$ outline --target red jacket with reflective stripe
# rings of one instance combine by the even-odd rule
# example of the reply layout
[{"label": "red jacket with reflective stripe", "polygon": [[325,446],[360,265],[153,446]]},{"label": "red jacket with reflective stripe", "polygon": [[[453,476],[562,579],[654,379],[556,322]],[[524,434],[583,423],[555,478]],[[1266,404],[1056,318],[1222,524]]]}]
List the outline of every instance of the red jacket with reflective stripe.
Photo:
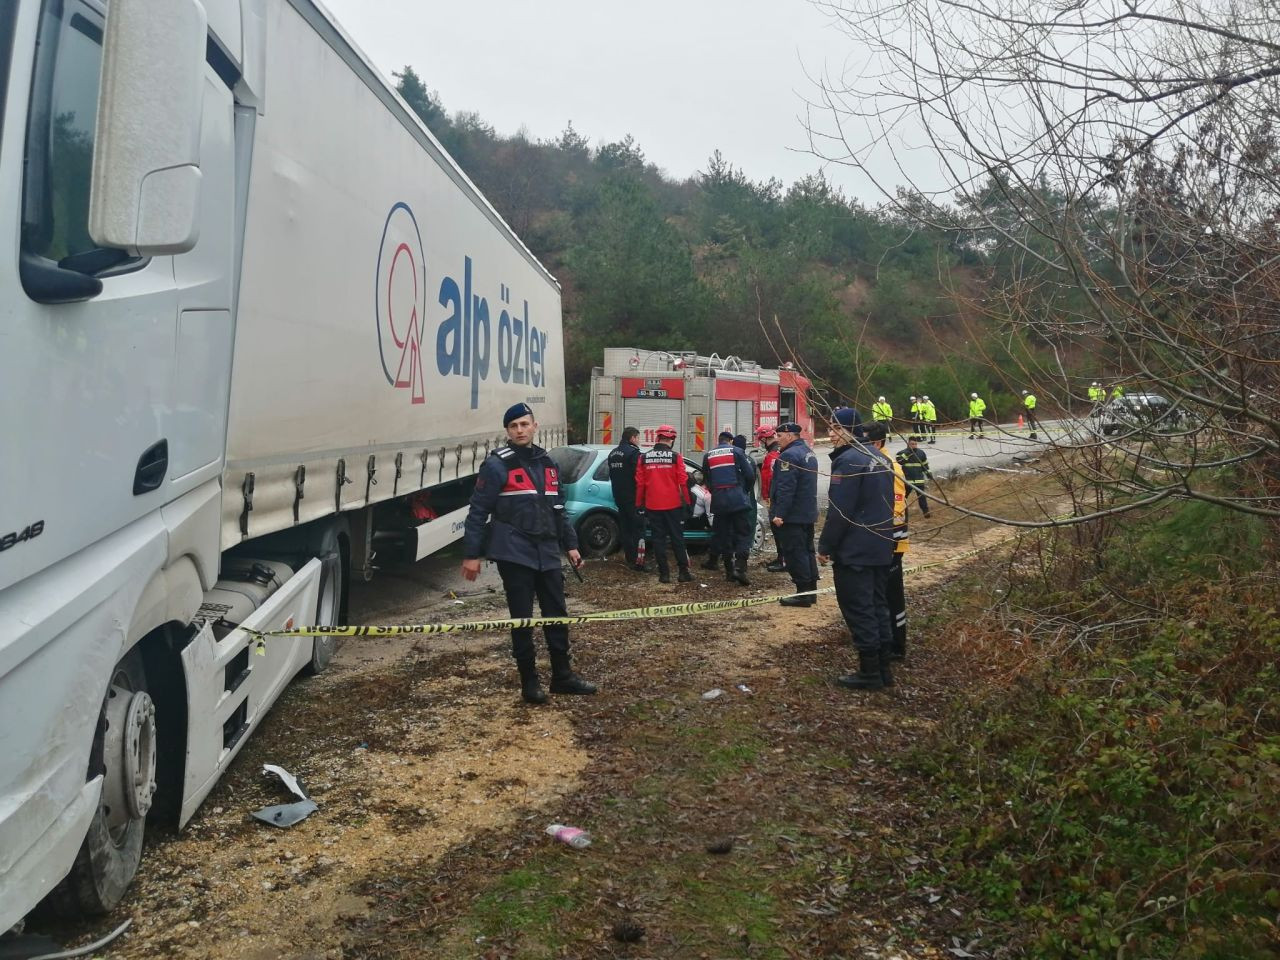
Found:
[{"label": "red jacket with reflective stripe", "polygon": [[687,484],[687,475],[682,456],[666,446],[659,445],[641,455],[636,469],[636,508],[650,510],[669,510],[683,507],[691,502]]},{"label": "red jacket with reflective stripe", "polygon": [[767,499],[771,498],[772,482],[771,484],[774,466],[774,462],[781,456],[779,449],[771,449],[766,453],[761,466],[762,485],[761,494],[762,499]]}]

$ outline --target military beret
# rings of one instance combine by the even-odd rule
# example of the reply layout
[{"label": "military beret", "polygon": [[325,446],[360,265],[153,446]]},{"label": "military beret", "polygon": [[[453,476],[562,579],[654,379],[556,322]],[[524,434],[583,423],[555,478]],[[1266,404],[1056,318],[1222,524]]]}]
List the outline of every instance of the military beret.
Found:
[{"label": "military beret", "polygon": [[503,417],[503,424],[504,428],[510,425],[511,422],[525,416],[533,416],[534,412],[528,404],[523,402],[513,405],[508,408]]}]

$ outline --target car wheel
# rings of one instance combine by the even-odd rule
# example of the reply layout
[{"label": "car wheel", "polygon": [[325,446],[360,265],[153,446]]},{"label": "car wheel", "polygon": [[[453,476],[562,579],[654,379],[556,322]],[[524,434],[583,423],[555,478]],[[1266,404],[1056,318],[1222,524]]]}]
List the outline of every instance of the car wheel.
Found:
[{"label": "car wheel", "polygon": [[604,557],[618,548],[620,540],[619,526],[616,518],[606,513],[598,512],[587,516],[578,524],[579,549],[584,555],[592,557]]}]

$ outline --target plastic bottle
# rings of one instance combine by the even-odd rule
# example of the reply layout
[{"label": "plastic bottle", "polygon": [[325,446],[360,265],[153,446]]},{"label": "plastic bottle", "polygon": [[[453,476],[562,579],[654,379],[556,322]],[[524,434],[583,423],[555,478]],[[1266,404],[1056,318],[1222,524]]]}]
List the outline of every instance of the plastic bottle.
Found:
[{"label": "plastic bottle", "polygon": [[567,825],[553,823],[546,828],[545,832],[556,839],[576,849],[588,848],[592,842],[589,834],[581,829]]}]

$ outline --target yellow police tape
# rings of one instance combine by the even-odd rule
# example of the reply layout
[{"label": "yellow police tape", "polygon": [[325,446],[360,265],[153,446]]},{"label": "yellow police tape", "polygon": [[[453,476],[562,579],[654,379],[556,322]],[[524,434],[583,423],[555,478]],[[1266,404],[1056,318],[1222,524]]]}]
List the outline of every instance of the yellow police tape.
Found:
[{"label": "yellow police tape", "polygon": [[[771,596],[649,606],[571,616],[507,619],[453,623],[437,623],[402,625],[350,626],[311,626],[265,631],[242,628],[255,638],[257,655],[265,655],[265,640],[269,637],[379,637],[483,632],[495,630],[521,629],[555,625],[579,625],[599,622],[626,621],[679,617],[771,604],[790,596],[815,596],[834,592],[834,586],[815,590]],[[940,560],[904,568],[905,574],[962,560],[1015,539],[1016,535]]]}]

